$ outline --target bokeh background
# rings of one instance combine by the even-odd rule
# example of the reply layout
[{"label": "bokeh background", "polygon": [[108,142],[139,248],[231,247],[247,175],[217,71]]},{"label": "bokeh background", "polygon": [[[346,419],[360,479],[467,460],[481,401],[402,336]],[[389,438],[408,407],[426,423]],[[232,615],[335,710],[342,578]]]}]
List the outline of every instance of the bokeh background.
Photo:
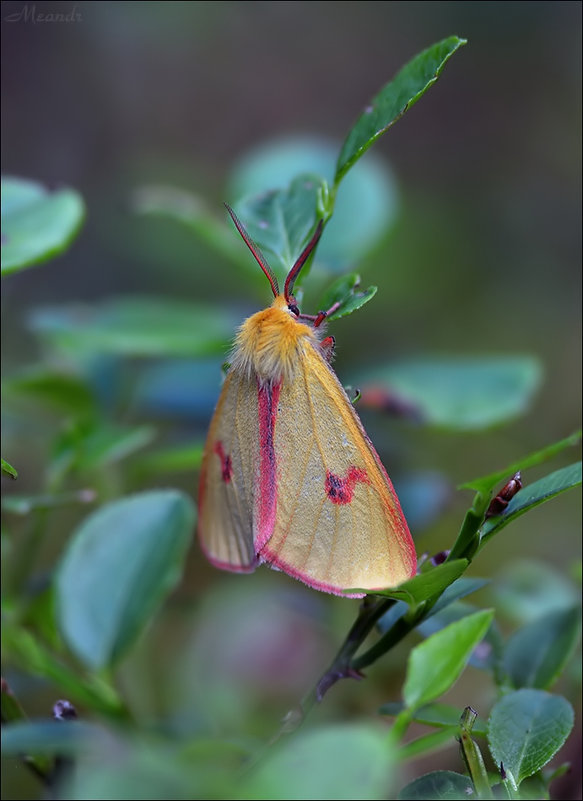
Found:
[{"label": "bokeh background", "polygon": [[[452,491],[457,483],[495,470],[526,453],[571,433],[581,424],[581,4],[571,2],[127,2],[34,3],[37,12],[70,14],[70,22],[34,22],[21,14],[33,4],[2,3],[2,173],[76,188],[86,200],[88,218],[80,236],[65,257],[3,281],[3,367],[5,375],[42,357],[40,347],[27,321],[36,308],[133,294],[196,300],[229,308],[236,319],[268,302],[267,287],[252,287],[201,240],[173,221],[144,219],[133,212],[132,197],[142,185],[157,183],[181,187],[199,196],[219,219],[233,169],[250,150],[282,137],[311,135],[340,143],[362,107],[405,62],[428,45],[453,33],[470,40],[446,67],[440,81],[373,148],[390,165],[398,197],[395,217],[384,239],[358,268],[380,293],[364,310],[336,324],[339,377],[374,359],[433,353],[524,353],[536,355],[546,371],[542,386],[526,416],[491,431],[455,434],[367,416],[365,422],[395,478],[414,471],[437,473],[451,490],[440,518],[419,534],[418,551],[436,551],[450,544],[470,496]],[[288,578],[265,570],[247,578],[224,576],[206,565],[194,545],[184,581],[167,610],[121,669],[120,679],[147,721],[172,713],[175,725],[186,730],[212,722],[216,730],[245,730],[249,736],[268,737],[283,714],[325,666],[355,613],[350,603],[315,594]],[[544,560],[566,575],[579,555],[580,505],[574,492],[522,518],[482,556],[474,574],[501,575],[515,557]],[[369,684],[337,686],[317,714],[320,720],[374,714],[380,703],[395,699],[407,649],[400,650],[372,669]],[[203,437],[213,400],[207,406],[163,423],[186,441]],[[454,701],[488,709],[488,689],[473,671],[458,684]],[[33,445],[21,469],[21,490],[37,491],[43,450]],[[53,691],[29,687],[31,714],[46,714]],[[162,480],[195,492],[196,474]],[[181,674],[179,705],[168,679],[169,663]],[[61,530],[44,557],[50,566],[68,532]],[[459,770],[454,746],[434,764]],[[5,444],[16,451],[19,437],[10,426]],[[577,797],[577,776],[560,797]]]}]

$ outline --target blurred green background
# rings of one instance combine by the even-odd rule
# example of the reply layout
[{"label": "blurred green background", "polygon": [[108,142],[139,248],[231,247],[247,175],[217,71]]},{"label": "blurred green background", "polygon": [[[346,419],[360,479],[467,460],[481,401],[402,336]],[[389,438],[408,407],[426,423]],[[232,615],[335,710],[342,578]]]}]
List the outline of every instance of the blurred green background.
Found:
[{"label": "blurred green background", "polygon": [[[232,314],[233,324],[269,301],[268,283],[249,283],[249,272],[237,271],[191,231],[172,220],[137,216],[132,199],[144,184],[177,185],[203,199],[210,213],[223,220],[222,201],[233,202],[232,173],[249,152],[280,138],[313,136],[339,145],[357,115],[375,93],[415,52],[452,33],[470,41],[447,65],[439,82],[364,157],[385,159],[391,170],[394,205],[383,240],[355,268],[380,291],[366,308],[330,327],[337,340],[336,370],[345,384],[363,364],[425,354],[532,354],[541,361],[546,378],[526,416],[489,431],[453,433],[363,414],[364,422],[397,485],[413,473],[435,476],[447,490],[441,517],[416,537],[419,554],[450,546],[470,495],[451,491],[460,482],[491,471],[576,429],[580,424],[581,392],[581,4],[570,2],[262,2],[34,3],[38,13],[69,13],[70,23],[35,22],[22,16],[23,2],[2,4],[2,172],[78,189],[89,210],[86,224],[71,250],[58,260],[3,281],[2,351],[5,376],[43,356],[29,322],[36,309],[72,301],[90,304],[118,295],[167,297],[219,306]],[[121,670],[121,681],[145,721],[171,717],[176,728],[245,732],[246,736],[269,737],[281,716],[325,666],[354,616],[353,603],[325,597],[265,568],[252,577],[224,576],[205,564],[195,544],[181,588]],[[570,493],[518,521],[481,556],[474,574],[502,575],[514,558],[539,558],[567,574],[580,554],[580,500]],[[321,720],[373,714],[382,702],[396,699],[406,647],[370,670],[371,682],[336,686],[316,716]],[[163,438],[186,444],[203,438],[214,400],[213,391],[195,407],[124,406],[124,422],[156,424]],[[19,492],[37,492],[51,428],[37,420],[27,428],[14,417],[6,428],[3,456],[20,468]],[[53,538],[44,546],[43,563],[50,568],[82,511],[68,510],[53,525]],[[489,698],[472,671],[458,685],[454,702],[488,705]],[[30,714],[48,714],[55,689],[34,685],[25,689]],[[195,494],[195,473],[147,477],[149,486],[179,486]],[[112,383],[128,380],[123,368],[107,366],[101,385],[106,399]],[[219,392],[217,359],[201,368]],[[456,748],[434,764],[457,769]],[[31,797],[15,783],[12,797]]]}]

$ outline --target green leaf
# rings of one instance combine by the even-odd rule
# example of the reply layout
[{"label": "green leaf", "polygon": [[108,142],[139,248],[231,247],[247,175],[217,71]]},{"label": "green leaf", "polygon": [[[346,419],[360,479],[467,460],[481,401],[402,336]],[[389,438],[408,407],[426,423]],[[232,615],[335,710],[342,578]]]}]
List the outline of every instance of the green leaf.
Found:
[{"label": "green leaf", "polygon": [[423,756],[427,755],[451,746],[455,741],[459,734],[459,725],[457,726],[449,727],[438,729],[409,741],[400,748],[399,755],[400,760],[404,762]]},{"label": "green leaf", "polygon": [[371,103],[362,113],[349,133],[343,145],[337,162],[335,182],[337,185],[344,175],[372,144],[417,101],[438,78],[447,61],[460,46],[465,45],[467,40],[452,36],[433,45],[416,56],[374,97]]},{"label": "green leaf", "polygon": [[43,365],[32,369],[28,369],[3,381],[3,389],[7,399],[14,399],[20,402],[29,399],[48,405],[62,411],[83,414],[92,413],[95,409],[95,401],[89,388],[83,380],[76,376],[57,372]]},{"label": "green leaf", "polygon": [[89,754],[80,756],[76,761],[74,770],[67,773],[64,787],[60,788],[59,798],[65,801],[87,801],[91,799],[112,799],[132,801],[136,799],[172,799],[176,801],[190,801],[194,799],[232,799],[239,785],[243,758],[248,756],[243,749],[223,740],[210,741],[192,740],[187,747],[167,739],[155,738],[151,732],[141,739],[127,736],[122,740],[119,731],[97,743]]},{"label": "green leaf", "polygon": [[160,185],[146,185],[138,188],[133,195],[133,209],[137,214],[168,218],[189,227],[193,233],[218,253],[227,258],[237,266],[245,265],[244,254],[235,238],[231,236],[225,215],[219,220],[216,215],[209,212],[202,197],[194,194],[180,187]]},{"label": "green leaf", "polygon": [[68,666],[55,657],[47,647],[33,636],[30,632],[21,627],[16,627],[5,624],[2,628],[2,650],[4,658],[9,664],[16,664],[24,673],[40,676],[56,685],[67,698],[88,708],[115,718],[122,717],[124,713],[122,705],[113,688],[95,677],[81,678]]},{"label": "green leaf", "polygon": [[[428,638],[455,622],[472,615],[479,610],[476,606],[462,601],[458,601],[444,607],[435,613],[431,611],[421,622],[417,628],[419,633]],[[482,641],[472,652],[468,662],[471,666],[481,670],[492,670],[497,656],[501,653],[502,645],[502,638],[495,620],[493,621]]]},{"label": "green leaf", "polygon": [[[448,704],[438,703],[433,703],[420,708],[413,714],[412,721],[433,727],[442,728],[448,728],[455,727],[459,729],[462,712],[460,708]],[[404,704],[392,702],[384,705],[378,710],[380,714],[396,717],[405,708]],[[472,734],[485,736],[487,731],[486,722],[475,721],[472,730]]]},{"label": "green leaf", "polygon": [[[333,215],[326,224],[326,234],[318,245],[318,260],[335,271],[345,270],[363,259],[387,234],[397,217],[398,197],[396,182],[386,162],[371,153],[367,159],[359,162],[345,179],[334,200]],[[228,197],[239,198],[286,186],[302,173],[309,173],[324,177],[329,184],[333,183],[339,144],[315,137],[297,136],[267,142],[244,154],[235,167],[229,183]]]},{"label": "green leaf", "polygon": [[481,528],[481,536],[480,547],[491,537],[515,519],[536,506],[575,486],[579,486],[582,481],[582,463],[578,462],[558,470],[521,489],[510,501],[503,514],[487,519]]},{"label": "green leaf", "polygon": [[64,306],[34,310],[30,317],[30,328],[57,346],[83,355],[88,351],[135,357],[198,356],[222,351],[233,333],[234,319],[223,310],[177,300],[133,297],[112,299],[90,306]]},{"label": "green leaf", "polygon": [[581,431],[577,431],[566,438],[536,451],[520,459],[508,466],[489,475],[474,479],[459,486],[458,489],[471,489],[478,492],[487,493],[503,481],[507,479],[518,471],[522,471],[542,463],[554,457],[567,448],[577,445],[581,438]]},{"label": "green leaf", "polygon": [[177,491],[163,490],[139,494],[108,504],[89,516],[76,532],[65,554],[57,575],[57,609],[61,632],[71,647],[87,666],[96,669],[111,665],[122,656],[142,630],[166,596],[179,580],[186,550],[189,544],[194,524],[194,510],[191,498]]},{"label": "green leaf", "polygon": [[418,778],[406,785],[399,793],[397,797],[399,801],[458,801],[477,797],[473,784],[468,776],[449,771],[433,771]]},{"label": "green leaf", "polygon": [[504,652],[504,668],[511,683],[517,689],[528,687],[539,689],[548,689],[558,677],[569,660],[580,637],[581,629],[581,610],[579,606],[570,609],[557,611],[543,616],[522,628],[510,638]]},{"label": "green leaf", "polygon": [[1,504],[4,511],[23,516],[27,515],[34,511],[48,510],[65,506],[91,503],[95,501],[96,497],[95,491],[91,489],[83,489],[58,493],[50,493],[34,495],[12,495],[2,498]]},{"label": "green leaf", "polygon": [[95,746],[96,740],[105,738],[105,732],[94,725],[83,721],[69,721],[65,723],[61,721],[39,720],[14,723],[2,728],[2,754],[18,756],[23,753],[30,753],[49,756],[74,756],[88,751]]},{"label": "green leaf", "polygon": [[561,572],[548,563],[525,559],[516,560],[501,570],[492,588],[495,593],[496,606],[508,619],[520,624],[534,620],[553,611],[565,610],[577,604],[580,598],[580,592],[565,577]]},{"label": "green leaf", "polygon": [[[424,573],[417,575],[395,588],[370,592],[368,594],[380,595],[406,601],[410,604],[418,604],[439,594],[462,574],[468,566],[467,560],[461,559],[439,565]],[[350,592],[363,591],[365,590],[350,590]]]},{"label": "green leaf", "polygon": [[479,590],[489,583],[488,579],[462,577],[458,579],[452,584],[448,586],[430,611],[425,617],[426,619],[440,612],[449,605],[470,594]]},{"label": "green leaf", "polygon": [[494,614],[492,610],[483,610],[453,623],[430,637],[424,642],[414,648],[409,657],[406,680],[403,690],[404,701],[409,709],[413,711],[439,697],[451,687],[462,672],[474,649],[485,636],[492,622]]},{"label": "green leaf", "polygon": [[[385,390],[388,397],[393,397],[417,410],[416,417],[426,424],[457,430],[468,430],[486,428],[503,422],[525,411],[540,382],[541,372],[539,363],[531,357],[506,355],[494,357],[442,357],[398,363],[361,372],[353,382],[362,388],[362,404],[367,404],[367,385]],[[376,399],[368,405],[378,407],[378,390],[370,397]]]},{"label": "green leaf", "polygon": [[14,694],[6,681],[2,678],[1,687],[1,720],[3,728],[7,724],[11,724],[19,721],[26,720],[26,715],[20,703]]},{"label": "green leaf", "polygon": [[204,446],[203,442],[157,449],[141,457],[136,465],[136,469],[141,474],[156,475],[179,472],[192,472],[198,469],[201,464]]},{"label": "green leaf", "polygon": [[18,479],[18,473],[16,469],[12,465],[2,458],[1,461],[1,465],[2,473],[8,475],[11,479]]},{"label": "green leaf", "polygon": [[382,799],[386,797],[392,755],[382,730],[362,724],[341,724],[296,734],[293,738],[280,741],[245,779],[239,798],[246,799]]},{"label": "green leaf", "polygon": [[329,314],[327,319],[331,320],[346,316],[365,305],[377,293],[377,287],[372,286],[365,290],[360,290],[360,276],[355,272],[340,278],[331,285],[320,301],[318,308],[325,311],[331,308],[334,304],[339,304],[338,308],[333,312]]},{"label": "green leaf", "polygon": [[513,785],[517,788],[523,780],[540,770],[559,750],[566,740],[573,726],[574,714],[571,706],[565,698],[534,689],[521,689],[503,697],[492,709],[488,726],[488,738],[491,754],[497,766],[503,763],[505,773]]},{"label": "green leaf", "polygon": [[18,178],[4,178],[2,182],[2,230],[1,269],[2,275],[13,273],[50,259],[64,252],[79,230],[85,214],[83,201],[79,194],[69,189],[49,191],[39,183]]},{"label": "green leaf", "polygon": [[[318,221],[317,210],[317,199],[324,181],[318,175],[304,174],[296,178],[287,189],[281,189],[246,198],[236,203],[235,209],[249,235],[259,247],[279,280],[281,290],[285,278],[312,235]],[[305,267],[300,277],[305,276]],[[242,242],[241,247],[246,248]]]}]

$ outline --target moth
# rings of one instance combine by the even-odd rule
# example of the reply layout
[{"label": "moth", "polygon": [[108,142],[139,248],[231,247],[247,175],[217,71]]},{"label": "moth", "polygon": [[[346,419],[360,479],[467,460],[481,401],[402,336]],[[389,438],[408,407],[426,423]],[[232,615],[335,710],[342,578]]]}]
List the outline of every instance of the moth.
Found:
[{"label": "moth", "polygon": [[327,311],[314,316],[301,314],[293,294],[294,283],[320,238],[323,226],[322,220],[288,274],[282,293],[272,269],[233,211],[227,206],[234,224],[269,281],[274,297],[272,305],[246,319],[237,332],[228,370],[208,432],[200,473],[198,537],[203,551],[215,567],[240,573],[251,572],[262,563],[284,572],[315,589],[348,597],[361,597],[368,591],[396,586],[416,574],[416,551],[394,488],[354,408],[330,364],[335,340],[322,334]]}]

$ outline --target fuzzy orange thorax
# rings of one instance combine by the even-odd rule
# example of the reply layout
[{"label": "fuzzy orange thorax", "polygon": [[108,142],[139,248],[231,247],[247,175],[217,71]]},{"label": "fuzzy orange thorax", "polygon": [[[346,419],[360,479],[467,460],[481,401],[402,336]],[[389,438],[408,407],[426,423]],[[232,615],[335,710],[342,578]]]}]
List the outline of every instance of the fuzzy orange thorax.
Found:
[{"label": "fuzzy orange thorax", "polygon": [[282,380],[293,380],[297,370],[298,361],[302,356],[307,342],[317,346],[318,337],[314,329],[303,323],[289,310],[287,301],[283,295],[278,295],[270,307],[247,318],[241,326],[236,337],[232,361],[232,368],[242,370],[249,376],[255,374],[262,383],[276,383]]}]

